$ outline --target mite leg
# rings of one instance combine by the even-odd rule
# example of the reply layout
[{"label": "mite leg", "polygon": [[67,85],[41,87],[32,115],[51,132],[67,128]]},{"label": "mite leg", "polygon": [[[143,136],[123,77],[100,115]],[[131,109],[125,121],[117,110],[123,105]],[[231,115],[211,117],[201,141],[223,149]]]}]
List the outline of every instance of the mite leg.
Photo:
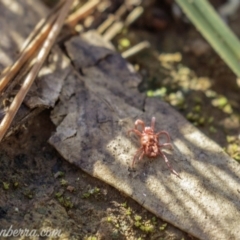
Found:
[{"label": "mite leg", "polygon": [[169,161],[165,155],[165,154],[160,151],[159,151],[162,156],[164,159],[164,160],[171,172],[181,179],[181,178],[177,172],[173,169],[169,162]]},{"label": "mite leg", "polygon": [[152,117],[151,124],[151,128],[153,131],[154,132],[155,125],[155,121],[156,121],[155,117]]},{"label": "mite leg", "polygon": [[160,137],[160,135],[165,135],[167,139],[167,142],[165,143],[170,143],[170,137],[168,133],[169,132],[164,131],[160,131],[162,132],[156,133],[157,137]]},{"label": "mite leg", "polygon": [[[138,156],[138,160],[141,160],[144,154],[143,148],[141,147],[142,148],[138,149],[134,156],[132,163],[132,168],[134,168],[135,162],[137,159]],[[143,151],[142,153],[140,152]]]},{"label": "mite leg", "polygon": [[128,131],[128,136],[130,132],[134,132],[136,134],[141,137],[141,133],[138,129],[138,125],[140,125],[142,128],[142,132],[145,128],[145,124],[141,119],[140,121],[139,119],[135,121],[135,128]]},{"label": "mite leg", "polygon": [[141,131],[140,133],[137,129],[132,129],[127,132],[128,136],[131,132],[133,132],[137,135],[141,137],[142,133],[141,135]]},{"label": "mite leg", "polygon": [[135,121],[135,129],[137,130],[138,129],[138,125],[140,125],[142,128],[142,132],[145,128],[145,123],[141,120],[139,119]]},{"label": "mite leg", "polygon": [[173,149],[173,147],[171,143],[163,143],[165,144],[161,144],[157,145],[161,148],[162,147],[170,147],[168,148]]}]

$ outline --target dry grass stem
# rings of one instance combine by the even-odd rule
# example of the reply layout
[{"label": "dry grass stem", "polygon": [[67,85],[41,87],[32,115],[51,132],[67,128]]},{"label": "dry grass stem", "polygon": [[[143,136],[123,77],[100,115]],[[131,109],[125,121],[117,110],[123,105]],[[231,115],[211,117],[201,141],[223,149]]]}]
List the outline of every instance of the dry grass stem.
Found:
[{"label": "dry grass stem", "polygon": [[[34,29],[24,43],[22,48],[21,53],[15,63],[10,67],[5,68],[2,72],[0,80],[0,92],[5,88],[7,84],[11,81],[26,62],[28,60],[29,60],[38,49],[46,38],[50,31],[54,21],[55,21],[58,14],[65,0],[61,0],[57,5],[49,14],[46,18],[41,20]],[[79,21],[80,19],[85,17],[96,7],[100,0],[94,0],[87,3],[75,13],[72,14],[70,19],[67,19],[71,22],[66,22],[66,24],[73,24],[74,20]]]},{"label": "dry grass stem", "polygon": [[41,20],[40,21],[25,41],[21,49],[21,52],[18,58],[15,63],[11,66],[5,68],[2,72],[0,80],[0,92],[4,89],[7,84],[11,81],[26,62],[29,58],[31,58],[34,52],[36,52],[39,47],[42,43],[43,41],[46,37],[52,24],[55,20],[58,13],[64,2],[64,0],[62,0],[56,5],[48,15],[47,17]]},{"label": "dry grass stem", "polygon": [[36,108],[31,111],[30,113],[25,116],[18,122],[12,126],[11,127],[6,134],[5,137],[6,138],[8,137],[18,130],[20,126],[23,126],[28,120],[33,118],[34,117],[35,117],[41,113],[45,108],[42,106],[37,108]]},{"label": "dry grass stem", "polygon": [[118,33],[120,33],[124,25],[123,22],[115,22],[103,35],[103,39],[107,41],[111,41]]},{"label": "dry grass stem", "polygon": [[39,34],[24,50],[20,55],[16,62],[13,64],[11,68],[4,72],[3,76],[0,81],[0,92],[2,91],[11,80],[13,78],[14,78],[20,69],[32,55],[36,52],[40,45],[41,45],[48,35],[55,20],[56,20],[56,16],[54,14],[49,20],[46,26],[44,26],[41,30]]},{"label": "dry grass stem", "polygon": [[145,49],[150,47],[150,43],[148,41],[144,41],[140,43],[125,51],[121,54],[123,58],[128,58],[136,54]]},{"label": "dry grass stem", "polygon": [[97,30],[99,34],[103,34],[106,30],[107,29],[112,25],[116,18],[113,14],[110,14],[106,20],[97,28]]},{"label": "dry grass stem", "polygon": [[142,14],[144,11],[143,7],[139,6],[135,8],[129,13],[129,14],[126,19],[124,25],[127,27],[137,20]]},{"label": "dry grass stem", "polygon": [[53,15],[56,16],[59,12],[64,2],[64,0],[61,0],[49,13],[47,17],[40,20],[40,22],[35,26],[34,30],[33,30],[25,41],[21,49],[21,52],[39,35],[41,35],[41,29],[50,22]]},{"label": "dry grass stem", "polygon": [[75,27],[78,22],[90,14],[96,7],[100,2],[100,0],[91,0],[84,5],[75,12],[70,15],[67,19],[65,23],[67,25],[72,28]]},{"label": "dry grass stem", "polygon": [[[124,5],[122,5],[118,12],[119,13],[114,16],[109,16],[109,17],[103,24],[99,26],[98,31],[99,33],[106,32],[103,34],[103,38],[108,41],[111,41],[117,34],[121,32],[125,25],[127,27],[137,20],[142,14],[144,10],[141,6],[136,7],[129,13],[124,22],[124,23],[120,20],[120,16],[124,14],[127,9],[126,8]],[[109,26],[112,24],[112,25],[110,28]],[[113,24],[111,23],[114,22]]]},{"label": "dry grass stem", "polygon": [[125,5],[123,4],[116,12],[115,14],[110,14],[106,20],[99,26],[97,30],[99,34],[103,34],[115,21],[120,20],[120,19],[127,11],[127,9]]},{"label": "dry grass stem", "polygon": [[15,97],[8,110],[0,125],[0,141],[1,141],[9,127],[20,106],[31,86],[39,71],[45,60],[51,49],[51,48],[55,41],[63,25],[65,19],[73,2],[73,0],[67,0],[61,9],[56,21],[54,23],[52,27],[48,33],[42,47],[37,56],[35,65],[33,67],[27,76],[20,90]]},{"label": "dry grass stem", "polygon": [[20,83],[20,82],[26,75],[30,70],[37,60],[35,58],[37,54],[37,50],[32,57],[31,55],[31,59],[27,60],[25,64],[21,67],[21,69],[17,74],[13,81],[9,84],[7,86],[2,94],[0,98],[0,102],[7,98],[7,97],[9,94],[13,94],[13,90],[16,85]]}]

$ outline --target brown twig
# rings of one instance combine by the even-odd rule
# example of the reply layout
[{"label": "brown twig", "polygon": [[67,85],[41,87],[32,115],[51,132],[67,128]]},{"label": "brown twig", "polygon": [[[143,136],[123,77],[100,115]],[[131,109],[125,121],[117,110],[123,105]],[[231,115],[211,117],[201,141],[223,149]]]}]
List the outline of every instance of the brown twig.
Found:
[{"label": "brown twig", "polygon": [[[17,74],[13,81],[7,85],[4,91],[1,95],[0,100],[0,102],[4,99],[10,94],[13,93],[13,90],[16,85],[19,84],[19,83],[23,78],[30,70],[34,64],[36,59],[28,59],[25,64],[21,67],[21,69]],[[35,54],[30,58],[33,58],[37,55]]]},{"label": "brown twig", "polygon": [[20,55],[18,59],[13,65],[12,67],[4,71],[2,79],[0,81],[0,93],[5,87],[17,73],[20,69],[26,62],[34,53],[39,47],[41,45],[48,35],[51,29],[53,23],[56,19],[56,15],[52,15],[49,20],[47,24],[41,30],[39,34],[23,51]]},{"label": "brown twig", "polygon": [[4,138],[6,138],[13,134],[15,132],[21,127],[19,126],[22,126],[32,118],[38,115],[45,109],[43,106],[41,106],[39,107],[34,109],[20,120],[12,126],[10,128],[6,134]]},{"label": "brown twig", "polygon": [[[41,45],[46,37],[48,35],[53,23],[56,19],[57,15],[63,4],[66,0],[61,0],[57,5],[50,13],[46,18],[40,21],[32,32],[24,43],[22,49],[22,51],[17,60],[12,67],[8,67],[3,70],[1,75],[0,82],[0,93],[4,89],[9,82],[13,79],[29,58],[31,58]],[[71,14],[69,19],[66,20],[66,24],[73,26],[78,21],[86,16],[96,7],[100,0],[94,0],[87,3],[75,13]]]},{"label": "brown twig", "polygon": [[57,5],[48,15],[47,17],[41,20],[40,21],[33,30],[25,41],[21,49],[21,52],[13,66],[6,67],[2,72],[0,80],[0,92],[4,89],[6,85],[10,82],[22,67],[25,63],[32,55],[32,53],[36,51],[43,41],[46,36],[46,35],[50,28],[46,28],[47,24],[50,27],[54,20],[56,19],[57,13],[63,4],[65,0],[61,0]]},{"label": "brown twig", "polygon": [[27,76],[20,90],[15,97],[8,110],[0,125],[0,142],[8,129],[21,104],[32,84],[37,75],[47,56],[50,50],[63,25],[65,19],[73,2],[73,0],[67,0],[61,9],[59,15],[58,15],[56,20],[53,24],[48,33],[42,47],[37,56],[35,65],[33,67]]},{"label": "brown twig", "polygon": [[91,0],[84,5],[75,12],[68,17],[65,23],[67,25],[70,27],[75,27],[76,24],[81,20],[90,14],[96,7],[100,2],[100,0]]},{"label": "brown twig", "polygon": [[33,30],[25,41],[20,51],[23,52],[23,50],[38,36],[36,35],[41,35],[41,32],[40,32],[43,27],[48,24],[49,20],[51,23],[51,20],[52,16],[58,14],[58,13],[62,6],[65,1],[66,0],[60,0],[57,5],[52,9],[46,18],[41,19],[39,23],[35,26],[34,30]]}]

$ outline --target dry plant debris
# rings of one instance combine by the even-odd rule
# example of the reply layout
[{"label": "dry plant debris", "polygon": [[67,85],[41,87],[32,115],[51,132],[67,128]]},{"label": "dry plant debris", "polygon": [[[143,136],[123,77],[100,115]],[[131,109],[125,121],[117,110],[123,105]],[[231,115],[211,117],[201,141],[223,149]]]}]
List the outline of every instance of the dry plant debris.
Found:
[{"label": "dry plant debris", "polygon": [[[0,127],[0,142],[4,136],[11,124],[13,120],[25,97],[33,83],[40,70],[56,39],[62,27],[66,17],[73,2],[73,0],[67,0],[60,9],[55,19],[54,15],[46,24],[43,28],[43,33],[47,34],[46,38],[43,40],[45,34],[40,34],[42,41],[36,38],[36,43],[34,42],[25,48],[17,61],[9,68],[3,74],[3,76],[0,81],[0,91],[2,91],[7,84],[17,73],[20,68],[26,61],[32,55],[36,54],[36,58],[34,58],[34,62],[33,66],[27,75],[22,84],[19,91],[14,98],[8,109],[5,111],[5,115],[1,122]],[[38,52],[35,53],[36,47],[40,48]],[[39,42],[43,44],[39,46]],[[53,18],[56,21],[52,22]],[[47,30],[44,29],[47,28]]]}]

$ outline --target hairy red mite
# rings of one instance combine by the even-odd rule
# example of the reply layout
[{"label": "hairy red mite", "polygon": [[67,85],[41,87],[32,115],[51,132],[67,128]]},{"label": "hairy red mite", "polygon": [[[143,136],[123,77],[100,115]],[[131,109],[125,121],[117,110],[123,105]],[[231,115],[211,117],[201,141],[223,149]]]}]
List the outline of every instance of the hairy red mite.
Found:
[{"label": "hairy red mite", "polygon": [[[168,147],[171,149],[173,148],[171,143],[170,142],[170,138],[169,133],[165,131],[161,131],[157,133],[154,132],[155,125],[155,121],[156,121],[155,117],[152,117],[151,123],[151,127],[146,127],[144,121],[143,121],[139,119],[135,121],[135,128],[128,131],[128,136],[130,132],[134,132],[138,137],[139,135],[140,139],[141,147],[139,148],[134,156],[132,163],[132,168],[134,168],[135,163],[137,159],[141,160],[144,156],[145,155],[150,158],[155,158],[159,156],[162,156],[164,160],[171,172],[180,178],[179,174],[173,169],[168,160],[166,156],[162,151],[161,148],[164,147]],[[160,135],[165,135],[166,139],[167,137],[167,142],[163,143],[160,143]],[[138,128],[139,125],[142,129],[140,131]]]}]

